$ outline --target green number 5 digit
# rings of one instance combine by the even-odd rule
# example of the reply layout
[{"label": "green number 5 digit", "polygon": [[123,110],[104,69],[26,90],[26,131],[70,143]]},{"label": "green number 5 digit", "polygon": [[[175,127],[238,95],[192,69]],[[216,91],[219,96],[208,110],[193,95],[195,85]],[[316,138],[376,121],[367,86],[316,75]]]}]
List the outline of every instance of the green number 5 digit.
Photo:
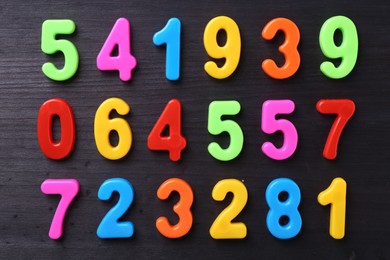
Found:
[{"label": "green number 5 digit", "polygon": [[43,73],[49,78],[53,80],[60,81],[64,81],[70,79],[76,72],[78,68],[79,61],[79,57],[77,49],[74,44],[67,40],[62,39],[57,41],[56,36],[59,34],[64,34],[68,35],[73,33],[75,31],[76,27],[75,23],[71,20],[45,20],[42,25],[41,47],[42,51],[46,54],[54,54],[59,51],[63,53],[65,60],[63,69],[58,69],[53,63],[49,62],[43,64],[42,69]]},{"label": "green number 5 digit", "polygon": [[227,132],[230,136],[230,145],[226,149],[222,149],[218,143],[214,142],[210,143],[208,147],[209,153],[216,159],[223,161],[228,161],[233,159],[239,155],[241,151],[243,146],[244,138],[243,133],[240,127],[235,121],[229,120],[222,120],[221,117],[225,115],[235,115],[239,113],[241,107],[239,102],[231,100],[233,101],[215,101],[211,102],[209,106],[208,129],[209,133],[214,135],[218,135],[223,132]]}]

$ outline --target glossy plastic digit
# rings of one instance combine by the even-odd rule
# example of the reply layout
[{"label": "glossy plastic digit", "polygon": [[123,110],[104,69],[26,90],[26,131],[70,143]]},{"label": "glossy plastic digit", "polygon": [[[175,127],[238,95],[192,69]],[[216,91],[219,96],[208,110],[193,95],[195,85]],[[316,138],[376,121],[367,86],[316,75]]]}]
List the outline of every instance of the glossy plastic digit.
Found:
[{"label": "glossy plastic digit", "polygon": [[338,145],[341,134],[345,126],[349,120],[353,115],[355,111],[355,105],[352,100],[344,99],[334,100],[319,100],[316,105],[317,111],[323,114],[336,114],[337,116],[332,126],[327,139],[325,145],[323,152],[323,156],[327,159],[332,160],[336,158],[337,156]]},{"label": "glossy plastic digit", "polygon": [[230,136],[230,145],[224,150],[218,143],[214,142],[210,143],[208,147],[209,153],[216,159],[223,161],[228,161],[233,159],[237,157],[240,153],[243,147],[244,140],[244,136],[242,131],[239,125],[235,121],[229,120],[222,120],[222,116],[229,115],[235,115],[239,113],[241,108],[240,103],[236,101],[230,100],[232,101],[214,101],[210,103],[209,107],[208,126],[208,130],[210,134],[214,135],[218,135],[223,132],[227,132]]},{"label": "glossy plastic digit", "polygon": [[231,204],[222,211],[215,220],[212,225],[209,232],[212,238],[217,239],[242,239],[246,237],[247,233],[247,228],[245,224],[241,222],[232,223],[233,219],[236,218],[246,205],[248,198],[248,194],[247,190],[245,186],[241,181],[234,179],[225,179],[218,182],[214,187],[212,192],[212,196],[214,200],[219,201],[223,201],[229,191],[233,193],[233,198]]},{"label": "glossy plastic digit", "polygon": [[181,21],[177,18],[170,18],[165,27],[154,35],[153,39],[153,43],[157,46],[164,44],[166,44],[166,78],[173,81],[179,79],[180,75],[180,45],[181,25]]},{"label": "glossy plastic digit", "polygon": [[58,52],[62,52],[65,59],[64,66],[62,69],[58,69],[53,63],[49,62],[43,64],[42,69],[43,73],[49,78],[56,81],[64,81],[69,79],[74,76],[78,69],[79,61],[79,57],[77,49],[73,43],[68,40],[61,39],[59,40],[56,39],[57,35],[68,35],[73,34],[76,28],[75,23],[71,20],[65,19],[67,20],[47,20],[43,22],[42,26],[41,45],[41,49],[44,53],[49,55],[54,54]]},{"label": "glossy plastic digit", "polygon": [[282,67],[278,67],[274,61],[270,59],[264,60],[262,64],[262,68],[267,75],[275,79],[285,79],[290,77],[294,75],[298,69],[300,65],[300,55],[298,51],[298,46],[300,39],[300,33],[298,28],[295,23],[290,20],[286,18],[277,18],[270,21],[264,28],[262,32],[262,37],[266,40],[271,40],[275,37],[276,33],[280,30],[284,32],[285,36],[285,40],[283,44],[279,47],[279,51],[285,56],[285,63]]},{"label": "glossy plastic digit", "polygon": [[[75,141],[76,132],[75,131],[75,125],[74,116],[71,108],[69,104],[64,100],[58,98],[54,98],[47,101],[41,106],[38,115],[37,130],[38,138],[38,142],[41,150],[46,157],[56,160],[65,158],[70,154],[73,149]],[[61,138],[59,142],[54,142],[52,133],[53,125],[53,118],[56,114],[59,117],[61,126]]]},{"label": "glossy plastic digit", "polygon": [[175,225],[171,225],[169,221],[166,217],[159,217],[156,221],[156,227],[159,232],[164,236],[168,238],[178,238],[182,237],[188,233],[192,227],[193,219],[192,213],[190,209],[192,205],[194,198],[192,190],[188,183],[181,179],[176,178],[172,178],[167,180],[158,188],[157,193],[157,197],[161,200],[166,200],[170,195],[174,191],[178,192],[180,197],[179,201],[173,208],[174,212],[179,216],[179,222]]},{"label": "glossy plastic digit", "polygon": [[[168,150],[170,160],[175,161],[179,161],[181,156],[181,152],[186,146],[186,140],[181,134],[181,104],[179,100],[173,98],[167,105],[153,128],[149,134],[147,143],[150,150]],[[169,136],[162,136],[163,130],[169,125]]]},{"label": "glossy plastic digit", "polygon": [[[220,67],[213,61],[209,61],[205,63],[204,68],[207,73],[212,77],[218,79],[223,79],[229,77],[236,69],[238,65],[240,59],[241,47],[241,40],[239,28],[235,21],[229,17],[223,16],[218,16],[209,21],[205,29],[203,39],[205,48],[209,56],[216,59],[226,58],[224,65]],[[220,30],[225,30],[227,38],[225,45],[221,46],[218,43],[217,39],[217,35]]]},{"label": "glossy plastic digit", "polygon": [[111,238],[128,238],[133,236],[134,230],[134,224],[130,221],[118,221],[126,212],[131,205],[133,201],[134,197],[134,190],[130,182],[124,179],[120,178],[113,178],[107,180],[103,182],[99,189],[98,194],[98,198],[101,200],[109,200],[114,192],[119,192],[119,199],[116,205],[111,209],[107,213],[102,220],[98,227],[97,232],[97,236],[102,239]]},{"label": "glossy plastic digit", "polygon": [[[128,114],[130,111],[130,106],[126,102],[121,99],[117,98],[109,98],[102,103],[99,107],[96,112],[94,123],[94,130],[95,142],[98,150],[101,155],[106,158],[112,160],[117,160],[123,158],[129,151],[131,147],[132,143],[132,132],[130,127],[127,121],[121,118],[110,119],[110,114],[112,110],[115,110],[118,114],[123,116]],[[111,145],[109,136],[111,131],[116,131],[119,137],[118,145],[114,147]]]},{"label": "glossy plastic digit", "polygon": [[[102,71],[106,71],[119,70],[119,76],[122,81],[129,81],[132,76],[132,71],[136,66],[136,61],[135,56],[131,55],[130,34],[130,22],[125,18],[119,18],[114,25],[101,50],[98,55],[96,60],[98,69]],[[118,56],[114,57],[112,55],[113,50],[118,45]]]},{"label": "glossy plastic digit", "polygon": [[268,100],[263,103],[262,114],[262,122],[261,126],[264,133],[271,134],[275,133],[277,131],[281,131],[284,136],[284,141],[282,147],[278,148],[270,142],[265,142],[262,146],[262,150],[264,154],[271,158],[275,160],[283,160],[288,158],[293,155],[297,147],[298,141],[298,134],[296,129],[294,125],[289,121],[285,119],[276,119],[276,115],[283,114],[289,114],[293,112],[295,108],[294,102],[290,100]]},{"label": "glossy plastic digit", "polygon": [[[300,190],[298,186],[295,182],[290,179],[286,178],[279,178],[272,181],[268,186],[266,190],[266,200],[268,205],[270,209],[267,215],[266,222],[268,229],[273,236],[280,239],[289,239],[294,237],[300,232],[302,225],[302,219],[298,210],[298,205],[299,207],[301,197]],[[279,195],[283,192],[288,193],[288,198],[284,201],[279,200]],[[280,222],[280,218],[284,216],[288,218],[288,223],[283,226]]]},{"label": "glossy plastic digit", "polygon": [[[358,55],[358,35],[357,30],[353,22],[348,18],[344,16],[335,16],[328,19],[322,26],[319,37],[319,41],[322,52],[327,58],[334,59],[342,58],[340,65],[337,68],[332,62],[326,61],[321,64],[320,69],[324,75],[330,78],[335,79],[345,78],[353,69],[356,63]],[[334,41],[334,35],[336,30],[340,30],[343,37],[342,43],[338,46]]]},{"label": "glossy plastic digit", "polygon": [[334,179],[329,187],[318,195],[318,201],[321,205],[325,206],[326,205],[331,204],[330,215],[330,221],[329,232],[332,237],[336,239],[342,239],[345,235],[345,229],[346,207],[346,194],[347,184],[345,180],[339,177]]},{"label": "glossy plastic digit", "polygon": [[60,238],[63,233],[63,229],[64,219],[69,206],[78,193],[79,191],[79,182],[74,179],[46,179],[41,185],[41,191],[45,194],[51,195],[53,194],[57,195],[61,195],[61,198],[54,215],[50,228],[49,233],[49,237],[54,240]]}]

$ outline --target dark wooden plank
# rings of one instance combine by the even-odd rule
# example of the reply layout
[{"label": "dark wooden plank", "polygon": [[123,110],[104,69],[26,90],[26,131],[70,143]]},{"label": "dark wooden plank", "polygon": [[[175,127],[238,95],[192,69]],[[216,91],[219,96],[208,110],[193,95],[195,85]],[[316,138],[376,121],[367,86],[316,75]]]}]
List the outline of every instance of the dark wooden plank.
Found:
[{"label": "dark wooden plank", "polygon": [[[76,258],[141,258],[203,258],[326,259],[389,259],[390,211],[389,140],[390,120],[388,74],[390,36],[388,32],[390,4],[385,0],[365,1],[344,1],[330,0],[325,2],[276,0],[272,1],[101,1],[15,1],[0,3],[0,200],[0,249],[2,258]],[[319,31],[325,19],[338,14],[346,15],[355,22],[359,35],[359,58],[353,72],[343,80],[329,80],[319,70],[319,65],[324,59],[318,44]],[[73,106],[77,127],[76,145],[71,155],[63,161],[53,161],[44,157],[37,144],[36,125],[38,110],[42,102],[55,97],[65,98]],[[242,54],[238,69],[230,79],[218,81],[211,78],[203,71],[203,64],[208,58],[203,47],[203,30],[209,20],[218,15],[231,16],[241,28]],[[132,126],[134,143],[130,154],[119,161],[109,161],[100,156],[94,143],[93,122],[97,107],[108,97],[120,97],[130,104],[132,111],[126,118]],[[67,38],[74,42],[80,52],[80,66],[77,75],[69,82],[59,83],[47,79],[40,70],[45,61],[63,62],[60,54],[57,58],[47,56],[40,51],[41,24],[45,19],[72,18],[77,24],[77,33]],[[299,209],[303,219],[303,228],[298,236],[288,241],[277,240],[269,233],[265,223],[268,207],[265,201],[265,190],[270,181],[279,177],[290,177],[301,187],[302,199]],[[271,137],[261,133],[260,122],[261,105],[266,99],[293,99],[297,110],[286,118],[294,122],[299,134],[299,146],[293,157],[285,161],[272,161],[262,154],[260,147],[265,140],[280,142],[281,136]],[[239,100],[242,108],[236,119],[244,131],[245,139],[244,149],[238,158],[227,163],[215,161],[207,152],[207,144],[215,140],[228,143],[227,135],[219,139],[207,133],[208,105],[212,100]],[[261,71],[261,61],[268,57],[283,60],[277,49],[283,37],[269,43],[261,39],[261,29],[274,17],[288,17],[298,25],[301,33],[300,53],[302,62],[299,72],[291,79],[280,81],[272,80]],[[103,181],[114,176],[130,180],[135,189],[135,202],[124,217],[134,222],[136,229],[134,237],[130,239],[100,240],[95,233],[101,218],[115,203],[115,198],[108,203],[97,200],[97,190]],[[244,181],[249,193],[248,204],[236,220],[247,224],[249,236],[244,240],[214,241],[207,231],[219,212],[230,202],[218,203],[211,199],[211,190],[218,181],[226,178],[236,178]],[[182,239],[170,240],[161,236],[154,227],[155,218],[165,214],[174,222],[178,218],[170,211],[177,198],[163,203],[156,198],[156,190],[162,182],[171,177],[181,177],[191,184],[195,195],[193,208],[194,224],[189,234]],[[96,56],[115,21],[120,16],[131,20],[132,51],[139,63],[129,84],[121,82],[116,73],[99,72],[96,68]],[[180,99],[183,106],[183,133],[189,143],[179,163],[170,162],[166,153],[148,151],[146,144],[147,135],[166,104],[172,98]],[[320,98],[350,98],[356,102],[356,114],[346,127],[341,139],[339,158],[333,162],[322,158],[322,149],[333,119],[316,112],[315,105]],[[77,178],[82,186],[79,196],[72,205],[66,219],[64,237],[58,241],[49,240],[47,233],[59,198],[41,194],[40,185],[46,178]],[[337,176],[345,178],[348,184],[346,237],[339,242],[328,236],[329,207],[323,208],[317,202],[316,196]],[[165,50],[152,45],[152,35],[164,26],[167,19],[178,16],[183,23],[181,78],[176,84],[165,80]]]}]

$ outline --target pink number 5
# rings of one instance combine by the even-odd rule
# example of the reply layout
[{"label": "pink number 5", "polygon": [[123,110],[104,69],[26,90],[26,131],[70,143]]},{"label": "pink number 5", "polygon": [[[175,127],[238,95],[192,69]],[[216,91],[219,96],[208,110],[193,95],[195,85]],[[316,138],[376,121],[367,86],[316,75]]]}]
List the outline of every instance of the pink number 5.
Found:
[{"label": "pink number 5", "polygon": [[74,179],[47,179],[42,183],[41,187],[41,191],[45,194],[57,194],[61,195],[61,199],[59,203],[53,218],[50,228],[49,233],[49,237],[52,239],[57,239],[61,237],[63,232],[63,224],[65,215],[68,208],[70,204],[78,193],[79,191],[79,182]]},{"label": "pink number 5", "polygon": [[282,147],[278,148],[273,144],[269,142],[265,142],[262,147],[263,153],[269,157],[276,160],[283,160],[289,158],[295,151],[297,147],[298,141],[298,136],[297,131],[295,127],[290,121],[283,119],[276,119],[276,115],[281,114],[289,114],[293,112],[295,108],[294,102],[290,100],[268,100],[263,103],[262,114],[262,129],[264,133],[271,134],[275,133],[277,131],[283,132],[284,136],[284,142]]}]

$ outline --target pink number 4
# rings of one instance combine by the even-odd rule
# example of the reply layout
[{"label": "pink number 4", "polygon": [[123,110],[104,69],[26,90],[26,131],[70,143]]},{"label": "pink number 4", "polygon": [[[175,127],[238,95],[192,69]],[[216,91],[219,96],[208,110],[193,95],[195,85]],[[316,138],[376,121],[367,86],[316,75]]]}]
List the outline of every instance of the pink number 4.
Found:
[{"label": "pink number 4", "polygon": [[57,194],[61,195],[61,199],[59,203],[53,218],[50,228],[49,233],[49,237],[52,239],[58,239],[62,236],[63,230],[63,224],[66,212],[70,204],[79,192],[79,182],[74,179],[47,179],[42,183],[41,187],[41,191],[45,194]]},{"label": "pink number 4", "polygon": [[[97,66],[99,70],[104,71],[119,70],[119,76],[122,81],[127,81],[131,79],[132,75],[132,71],[136,65],[136,61],[135,57],[131,55],[130,36],[130,25],[129,21],[125,18],[119,18],[114,25],[101,50],[97,57]],[[113,52],[116,46],[118,46],[118,56],[112,56],[112,52]]]}]

